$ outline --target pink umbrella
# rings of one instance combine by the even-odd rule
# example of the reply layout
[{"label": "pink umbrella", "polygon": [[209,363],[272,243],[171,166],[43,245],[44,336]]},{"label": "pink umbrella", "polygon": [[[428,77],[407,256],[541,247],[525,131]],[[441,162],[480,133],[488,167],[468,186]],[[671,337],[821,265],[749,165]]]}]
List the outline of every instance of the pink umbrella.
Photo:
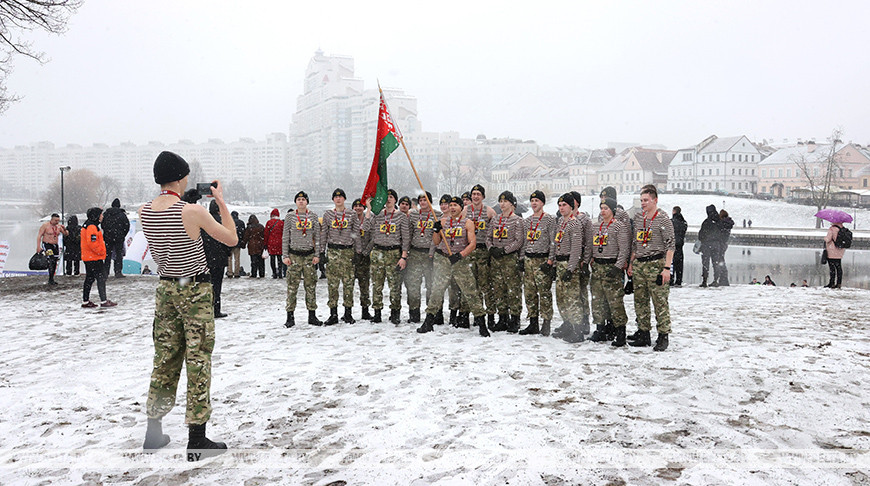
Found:
[{"label": "pink umbrella", "polygon": [[816,213],[815,217],[828,221],[832,223],[845,223],[852,222],[853,220],[852,216],[847,213],[843,211],[829,208],[826,208]]}]

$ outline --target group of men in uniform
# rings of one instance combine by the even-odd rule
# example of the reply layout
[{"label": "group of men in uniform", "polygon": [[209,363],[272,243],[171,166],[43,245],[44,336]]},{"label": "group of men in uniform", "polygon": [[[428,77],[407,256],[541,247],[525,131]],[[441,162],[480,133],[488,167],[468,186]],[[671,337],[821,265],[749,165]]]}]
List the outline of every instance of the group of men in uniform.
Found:
[{"label": "group of men in uniform", "polygon": [[[325,212],[322,219],[308,209],[308,194],[300,191],[295,197],[297,209],[287,214],[284,226],[283,253],[287,271],[286,327],[293,327],[299,283],[303,281],[310,325],[333,325],[338,323],[338,289],[342,286],[343,322],[353,324],[354,284],[359,286],[363,319],[381,323],[384,304],[384,282],[389,288],[389,322],[401,323],[401,286],[406,285],[409,322],[420,323],[419,334],[433,331],[435,325],[444,324],[444,293],[448,293],[449,323],[455,327],[471,328],[471,315],[480,335],[489,337],[491,332],[550,335],[554,311],[552,287],[555,282],[555,301],[563,322],[551,335],[575,343],[588,339],[594,342],[612,341],[613,346],[652,346],[650,301],[655,311],[658,335],[654,349],[661,352],[667,348],[670,323],[668,300],[670,273],[675,247],[674,228],[668,215],[657,206],[658,196],[655,186],[645,185],[640,192],[641,209],[632,218],[617,204],[615,188],[607,187],[600,194],[599,213],[595,221],[579,210],[581,195],[573,191],[559,196],[556,216],[543,211],[547,196],[538,189],[528,197],[532,213],[524,218],[516,214],[517,198],[508,190],[498,196],[499,212],[485,204],[485,188],[478,184],[460,197],[443,194],[439,201],[440,211],[432,207],[431,193],[420,194],[416,210],[407,196],[401,198],[390,188],[384,209],[373,215],[369,203],[356,199],[348,210],[345,191],[337,188],[331,196],[336,207]],[[330,317],[323,323],[316,317],[316,266],[322,259],[326,265]],[[627,318],[623,297],[633,290],[638,330],[626,337]],[[519,329],[524,296],[529,325]],[[426,288],[426,304],[423,308],[423,280]]]}]

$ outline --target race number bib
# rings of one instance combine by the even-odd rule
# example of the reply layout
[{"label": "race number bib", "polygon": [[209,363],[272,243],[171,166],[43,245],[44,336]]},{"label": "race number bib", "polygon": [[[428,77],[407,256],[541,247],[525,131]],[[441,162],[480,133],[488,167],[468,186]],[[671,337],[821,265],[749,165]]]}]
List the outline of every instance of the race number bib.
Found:
[{"label": "race number bib", "polygon": [[296,224],[296,228],[297,230],[310,229],[312,228],[312,222],[309,220],[305,220],[303,221],[297,221]]},{"label": "race number bib", "polygon": [[486,221],[481,220],[476,222],[476,227],[478,231],[482,230],[486,230]]},{"label": "race number bib", "polygon": [[558,231],[555,237],[555,242],[559,243],[560,242],[562,241],[564,233],[562,231]]},{"label": "race number bib", "polygon": [[507,237],[507,228],[498,228],[493,230],[493,238],[500,239],[508,238]]},{"label": "race number bib", "polygon": [[462,228],[460,227],[456,227],[458,228],[451,228],[446,230],[446,233],[447,237],[453,238],[462,237],[464,233]]},{"label": "race number bib", "polygon": [[645,230],[638,230],[636,236],[636,241],[641,242],[648,242],[650,237],[650,232],[649,230],[643,231]]},{"label": "race number bib", "polygon": [[607,240],[608,234],[603,234],[605,235],[593,235],[593,246],[606,246],[607,244]]},{"label": "race number bib", "polygon": [[421,220],[417,222],[417,229],[425,230],[426,229],[432,229],[434,225],[434,221],[432,220],[427,221]]},{"label": "race number bib", "polygon": [[527,233],[527,240],[530,241],[536,241],[540,238],[541,234],[541,230],[534,230],[536,231],[529,230]]},{"label": "race number bib", "polygon": [[333,220],[331,224],[331,228],[336,229],[347,229],[349,225],[349,222],[345,220]]},{"label": "race number bib", "polygon": [[385,223],[380,226],[380,232],[384,234],[388,234],[395,233],[396,231],[397,225],[394,223],[389,224]]}]

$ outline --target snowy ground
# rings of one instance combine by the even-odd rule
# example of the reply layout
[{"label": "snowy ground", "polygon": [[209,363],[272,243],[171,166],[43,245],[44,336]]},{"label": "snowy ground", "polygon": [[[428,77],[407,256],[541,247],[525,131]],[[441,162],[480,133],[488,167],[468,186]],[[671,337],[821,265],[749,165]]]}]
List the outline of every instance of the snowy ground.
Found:
[{"label": "snowy ground", "polygon": [[[301,324],[284,330],[284,284],[273,280],[236,279],[225,283],[224,308],[231,317],[218,321],[212,392],[214,411],[208,435],[229,444],[232,452],[195,466],[184,461],[184,377],[181,381],[178,406],[164,419],[164,429],[173,439],[168,447],[151,457],[140,453],[146,418],[143,410],[150,373],[154,278],[109,279],[109,297],[121,304],[108,312],[79,309],[81,278],[62,278],[58,289],[47,292],[41,277],[0,279],[0,310],[6,321],[0,330],[0,407],[0,484],[268,484],[548,484],[807,484],[846,485],[870,483],[870,330],[870,291],[744,286],[717,289],[683,288],[672,291],[673,334],[668,352],[586,343],[571,345],[552,338],[498,334],[485,340],[472,331],[438,327],[434,333],[418,335],[410,324],[368,323],[321,328]],[[325,285],[318,285],[319,315],[325,318]],[[304,321],[301,304],[295,318]]]}]

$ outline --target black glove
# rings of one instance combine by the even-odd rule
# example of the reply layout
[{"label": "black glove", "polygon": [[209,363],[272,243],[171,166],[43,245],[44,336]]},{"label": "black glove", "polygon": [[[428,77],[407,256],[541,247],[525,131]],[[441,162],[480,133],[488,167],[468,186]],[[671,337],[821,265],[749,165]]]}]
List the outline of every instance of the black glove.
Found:
[{"label": "black glove", "polygon": [[519,259],[517,263],[517,268],[520,273],[524,273],[525,269],[525,260],[523,259]]},{"label": "black glove", "polygon": [[570,270],[566,270],[562,277],[562,281],[567,282],[571,280],[573,276],[573,272]]},{"label": "black glove", "polygon": [[433,229],[435,232],[439,232],[441,231],[443,227],[440,220],[438,221],[436,221],[433,225]]},{"label": "black glove", "polygon": [[328,257],[327,257],[326,253],[321,253],[319,259],[321,264],[325,265],[328,261]]},{"label": "black glove", "polygon": [[197,190],[198,189],[193,188],[188,190],[182,195],[180,199],[185,202],[192,204],[195,204],[202,197]]},{"label": "black glove", "polygon": [[628,277],[627,281],[624,288],[624,292],[627,296],[633,293],[633,281],[631,277]]},{"label": "black glove", "polygon": [[462,253],[457,252],[452,254],[447,258],[450,260],[451,264],[454,264],[459,261],[463,258],[461,254]]},{"label": "black glove", "polygon": [[581,262],[580,269],[579,268],[581,277],[586,278],[588,278],[591,274],[591,272],[588,265],[586,264],[582,264]]},{"label": "black glove", "polygon": [[543,262],[539,267],[540,271],[546,274],[546,273],[550,272],[553,267],[552,265],[546,262]]},{"label": "black glove", "polygon": [[491,257],[493,257],[498,258],[503,256],[506,254],[504,248],[496,247],[492,247],[489,251]]},{"label": "black glove", "polygon": [[623,270],[615,266],[611,266],[607,271],[606,273],[607,277],[614,278],[621,277],[623,273]]}]

